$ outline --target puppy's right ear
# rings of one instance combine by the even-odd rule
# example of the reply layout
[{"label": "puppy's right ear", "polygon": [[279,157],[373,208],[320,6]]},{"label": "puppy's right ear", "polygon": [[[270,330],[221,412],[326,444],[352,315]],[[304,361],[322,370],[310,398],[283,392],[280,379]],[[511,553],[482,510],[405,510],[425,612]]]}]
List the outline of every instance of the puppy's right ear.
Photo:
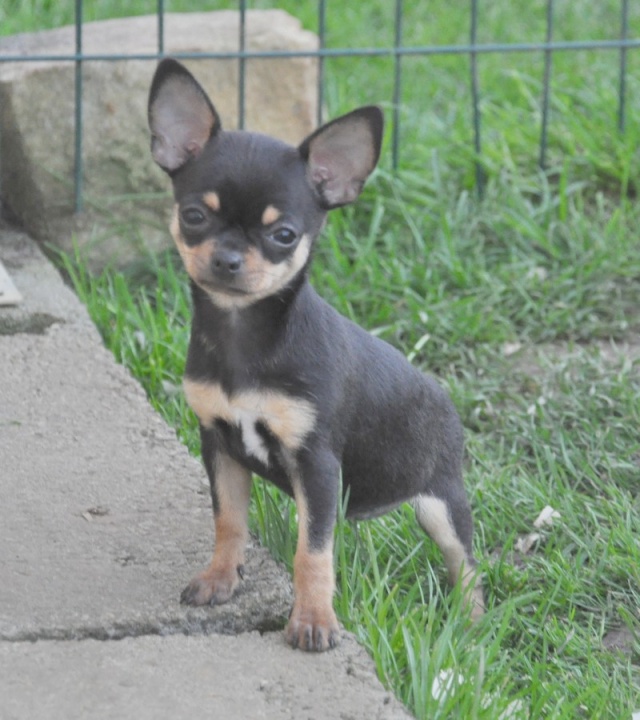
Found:
[{"label": "puppy's right ear", "polygon": [[359,195],[367,178],[373,170],[378,161],[381,147],[384,121],[382,111],[376,106],[367,106],[355,110],[324,125],[307,138],[299,147],[299,152],[302,158],[307,164],[307,176],[311,185],[315,190],[322,206],[327,210],[353,202]]},{"label": "puppy's right ear", "polygon": [[171,176],[190,159],[198,157],[209,139],[220,130],[219,116],[204,90],[185,67],[173,59],[164,59],[158,65],[151,85],[148,104],[148,121],[152,136],[151,149],[153,157],[157,164]]}]

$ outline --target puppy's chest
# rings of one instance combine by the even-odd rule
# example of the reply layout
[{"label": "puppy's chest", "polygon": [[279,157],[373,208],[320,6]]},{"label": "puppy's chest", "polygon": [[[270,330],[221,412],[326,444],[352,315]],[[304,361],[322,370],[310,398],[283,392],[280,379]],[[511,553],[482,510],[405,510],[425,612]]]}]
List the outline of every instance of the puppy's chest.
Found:
[{"label": "puppy's chest", "polygon": [[185,377],[184,390],[188,402],[205,428],[213,428],[218,421],[227,425],[241,440],[244,452],[268,467],[270,447],[275,441],[284,451],[294,452],[303,446],[305,440],[314,428],[317,414],[313,405],[308,400],[272,389],[247,389],[227,394],[219,383],[203,381]]}]

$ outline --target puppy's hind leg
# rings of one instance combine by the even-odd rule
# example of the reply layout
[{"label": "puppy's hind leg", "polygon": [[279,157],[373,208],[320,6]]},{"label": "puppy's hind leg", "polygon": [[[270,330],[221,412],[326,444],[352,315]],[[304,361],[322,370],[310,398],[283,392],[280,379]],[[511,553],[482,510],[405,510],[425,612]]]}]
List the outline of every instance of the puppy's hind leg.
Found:
[{"label": "puppy's hind leg", "polygon": [[443,554],[448,571],[450,583],[454,586],[459,580],[471,606],[471,617],[474,621],[480,618],[484,611],[483,595],[480,580],[476,577],[475,562],[472,552],[472,519],[469,504],[463,490],[454,492],[445,500],[434,495],[424,493],[416,496],[413,502],[418,522],[425,532],[436,542]]}]

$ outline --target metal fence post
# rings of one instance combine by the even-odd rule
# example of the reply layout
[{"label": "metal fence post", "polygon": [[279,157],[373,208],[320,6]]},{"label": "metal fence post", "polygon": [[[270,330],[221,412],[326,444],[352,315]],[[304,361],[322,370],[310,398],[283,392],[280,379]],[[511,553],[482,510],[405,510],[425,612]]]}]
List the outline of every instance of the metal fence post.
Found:
[{"label": "metal fence post", "polygon": [[395,11],[395,28],[394,47],[395,51],[394,58],[394,79],[393,102],[392,166],[395,171],[398,167],[399,161],[400,137],[400,109],[402,94],[401,81],[402,83],[402,75],[401,54],[399,51],[402,45],[402,38],[403,28],[402,24],[403,16],[403,0],[396,0]]},{"label": "metal fence post", "polygon": [[164,0],[158,0],[157,5],[158,31],[158,55],[161,59],[164,55],[164,17],[165,13],[164,4]]},{"label": "metal fence post", "polygon": [[470,65],[474,143],[475,157],[475,165],[476,187],[478,195],[481,199],[484,195],[485,185],[485,171],[480,159],[482,154],[480,96],[477,62],[477,48],[478,0],[472,0],[471,9],[470,44]]},{"label": "metal fence post", "polygon": [[545,55],[544,66],[541,129],[539,159],[539,165],[543,170],[546,169],[546,155],[548,139],[549,106],[550,100],[550,85],[552,65],[552,51],[550,46],[553,36],[554,0],[548,0],[547,4],[546,21]]},{"label": "metal fence post", "polygon": [[75,62],[74,121],[74,204],[76,213],[82,212],[83,208],[83,105],[82,100],[83,96],[82,49],[83,15],[82,0],[75,0]]},{"label": "metal fence post", "polygon": [[318,0],[318,34],[319,44],[318,67],[317,109],[317,125],[321,126],[323,119],[324,92],[325,78],[325,59],[321,52],[325,49],[326,26],[326,0]]},{"label": "metal fence post", "polygon": [[245,98],[246,58],[245,54],[246,48],[246,0],[239,0],[239,73],[238,96],[238,126],[240,130],[245,130]]},{"label": "metal fence post", "polygon": [[[626,121],[626,88],[627,66],[627,49],[626,45],[622,45],[620,49],[619,91],[618,114],[618,127],[621,133],[625,131]],[[628,0],[622,0],[621,7],[621,30],[620,37],[621,41],[626,42],[628,35],[629,3]]]}]

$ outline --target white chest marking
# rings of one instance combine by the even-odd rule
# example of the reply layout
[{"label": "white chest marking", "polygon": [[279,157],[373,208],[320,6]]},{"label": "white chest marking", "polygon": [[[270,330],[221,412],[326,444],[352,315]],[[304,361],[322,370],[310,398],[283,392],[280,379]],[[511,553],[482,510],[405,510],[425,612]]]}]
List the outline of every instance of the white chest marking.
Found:
[{"label": "white chest marking", "polygon": [[247,454],[251,454],[266,465],[268,461],[268,450],[256,427],[256,423],[262,423],[286,449],[293,451],[299,449],[315,425],[316,410],[308,400],[272,390],[260,391],[252,390],[240,392],[230,396],[225,393],[219,384],[212,384],[185,378],[184,383],[185,394],[190,405],[204,427],[211,427],[216,420],[220,419],[241,429],[243,443]]},{"label": "white chest marking", "polygon": [[265,465],[268,465],[269,453],[262,438],[257,431],[256,425],[261,419],[256,415],[243,410],[237,410],[235,413],[236,423],[240,426],[241,430],[242,438],[247,454],[253,455]]}]

